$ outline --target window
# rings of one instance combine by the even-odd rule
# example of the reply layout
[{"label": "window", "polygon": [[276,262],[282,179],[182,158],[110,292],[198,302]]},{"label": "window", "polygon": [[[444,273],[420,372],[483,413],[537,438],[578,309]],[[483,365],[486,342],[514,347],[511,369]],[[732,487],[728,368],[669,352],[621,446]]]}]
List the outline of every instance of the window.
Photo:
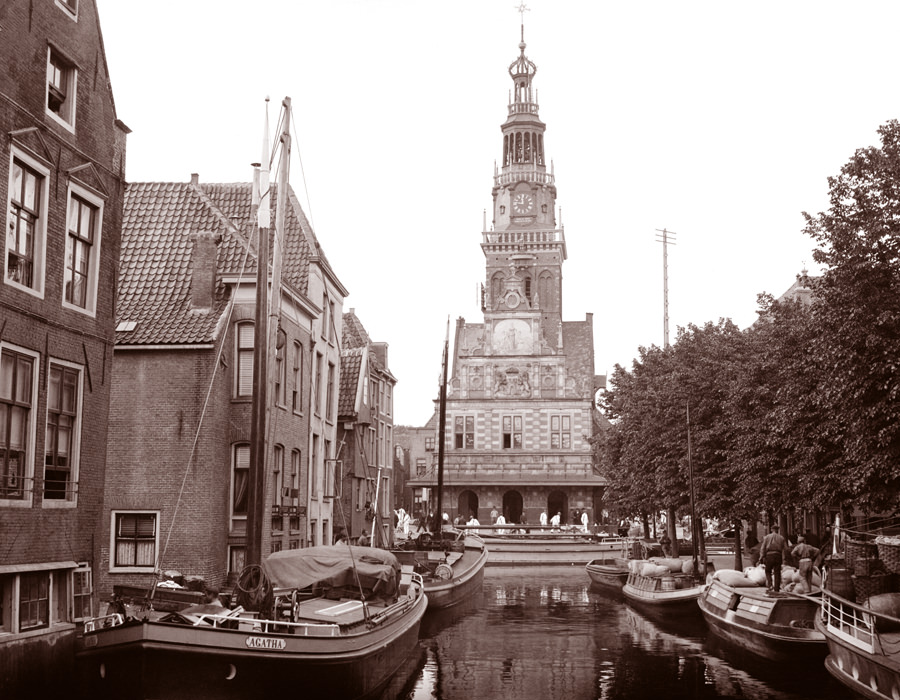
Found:
[{"label": "window", "polygon": [[92,617],[92,571],[90,567],[85,564],[81,564],[73,573],[73,619],[78,620]]},{"label": "window", "polygon": [[326,389],[327,393],[326,402],[326,420],[335,420],[334,407],[336,391],[334,386],[336,377],[335,364],[329,361],[327,371],[327,380]]},{"label": "window", "polygon": [[238,323],[236,329],[236,376],[235,380],[236,386],[235,397],[252,397],[253,374],[254,324],[248,322]]},{"label": "window", "polygon": [[276,362],[275,373],[274,398],[276,405],[284,406],[286,398],[286,364],[284,361],[284,350],[276,351],[275,364]]},{"label": "window", "polygon": [[521,449],[523,446],[522,440],[523,422],[522,416],[502,416],[502,445],[504,449]]},{"label": "window", "polygon": [[32,491],[30,481],[32,476],[30,464],[34,459],[30,457],[28,448],[31,441],[31,410],[35,400],[33,386],[35,358],[3,347],[0,351],[0,499],[21,500],[29,499]]},{"label": "window", "polygon": [[454,446],[458,449],[474,449],[474,416],[456,416],[454,426]]},{"label": "window", "polygon": [[48,627],[50,623],[50,571],[40,571],[36,572],[24,573],[20,575],[19,612],[19,630],[24,631]]},{"label": "window", "polygon": [[433,437],[425,437],[425,451],[435,451],[435,443],[436,439],[432,436]]},{"label": "window", "polygon": [[47,113],[70,130],[74,130],[77,76],[77,71],[72,63],[65,58],[53,47],[48,47],[47,79]]},{"label": "window", "polygon": [[154,512],[113,512],[113,557],[112,570],[140,570],[153,571],[157,548],[157,539],[158,531],[157,526],[158,514]]},{"label": "window", "polygon": [[77,369],[50,362],[47,401],[47,419],[45,436],[44,485],[44,500],[73,501],[76,493],[77,475],[77,451],[79,430],[80,396],[81,375]]},{"label": "window", "polygon": [[416,476],[425,476],[427,472],[427,463],[425,458],[416,458]]},{"label": "window", "polygon": [[246,554],[246,547],[242,546],[228,546],[228,573],[239,573],[245,568]]},{"label": "window", "polygon": [[329,331],[330,322],[329,321],[329,316],[330,304],[329,304],[327,292],[323,292],[322,309],[322,319],[321,336],[327,339]]},{"label": "window", "polygon": [[293,412],[298,413],[302,413],[302,367],[303,347],[300,342],[294,342],[294,352],[292,372],[292,396],[291,403]]},{"label": "window", "polygon": [[392,386],[388,383],[386,383],[386,392],[385,397],[386,401],[385,406],[385,411],[388,416],[392,416]]},{"label": "window", "polygon": [[65,305],[93,313],[96,306],[96,293],[98,277],[100,240],[100,226],[102,219],[102,208],[100,200],[89,199],[87,195],[73,188],[69,194],[69,198],[63,297]]},{"label": "window", "polygon": [[234,446],[232,472],[231,533],[240,534],[246,533],[246,521],[248,509],[249,468],[250,464],[250,444],[240,444]]},{"label": "window", "polygon": [[313,436],[310,460],[310,496],[313,500],[318,498],[319,484],[319,467],[318,463],[319,443],[319,436]]},{"label": "window", "polygon": [[335,302],[331,301],[329,304],[330,317],[331,321],[329,325],[328,333],[329,341],[334,344],[335,341],[335,324],[334,320],[336,317],[336,307]]},{"label": "window", "polygon": [[571,449],[571,419],[569,415],[555,415],[551,417],[551,449]]},{"label": "window", "polygon": [[43,267],[46,233],[46,196],[49,171],[42,167],[38,163],[14,152],[10,174],[8,214],[6,244],[7,257],[5,272],[5,280],[39,295],[43,295]]},{"label": "window", "polygon": [[274,485],[273,504],[280,508],[283,503],[283,496],[282,492],[284,472],[284,449],[280,444],[273,447],[273,479]]},{"label": "window", "polygon": [[316,368],[315,385],[314,389],[316,393],[316,407],[315,409],[316,415],[321,415],[322,395],[323,391],[322,376],[323,363],[324,359],[322,353],[316,353]]}]

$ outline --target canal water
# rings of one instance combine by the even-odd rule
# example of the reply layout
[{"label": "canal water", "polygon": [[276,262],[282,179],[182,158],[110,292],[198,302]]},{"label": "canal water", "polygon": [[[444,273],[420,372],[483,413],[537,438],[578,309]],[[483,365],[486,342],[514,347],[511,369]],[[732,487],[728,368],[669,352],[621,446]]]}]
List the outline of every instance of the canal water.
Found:
[{"label": "canal water", "polygon": [[462,609],[425,614],[418,652],[395,678],[380,700],[662,700],[737,698],[752,700],[839,700],[856,697],[830,677],[821,664],[776,665],[729,648],[709,636],[702,619],[657,620],[633,610],[622,599],[593,586],[582,566],[552,567],[486,568],[482,596]]}]

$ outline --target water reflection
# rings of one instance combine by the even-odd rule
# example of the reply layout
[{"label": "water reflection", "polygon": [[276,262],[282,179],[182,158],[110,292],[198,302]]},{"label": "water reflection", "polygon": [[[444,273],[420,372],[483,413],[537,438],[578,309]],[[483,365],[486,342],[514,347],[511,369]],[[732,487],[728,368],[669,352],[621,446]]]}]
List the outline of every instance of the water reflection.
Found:
[{"label": "water reflection", "polygon": [[592,587],[582,567],[552,567],[544,568],[488,568],[482,597],[466,608],[426,615],[419,641],[426,657],[416,676],[397,694],[382,698],[410,700],[548,700],[559,697],[574,700],[632,700],[642,698],[729,698],[791,700],[836,700],[850,695],[830,678],[823,667],[781,669],[770,663],[753,665],[752,658],[715,645],[700,616],[684,619],[654,619],[629,607],[614,595]]}]

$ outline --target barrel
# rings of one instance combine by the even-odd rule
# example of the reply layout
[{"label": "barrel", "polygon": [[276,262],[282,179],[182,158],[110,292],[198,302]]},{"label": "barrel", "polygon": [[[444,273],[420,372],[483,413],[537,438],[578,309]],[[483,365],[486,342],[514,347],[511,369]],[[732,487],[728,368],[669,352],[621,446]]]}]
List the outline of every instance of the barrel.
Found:
[{"label": "barrel", "polygon": [[854,601],[856,596],[852,578],[852,570],[845,568],[829,568],[826,583],[826,589],[844,598]]},{"label": "barrel", "polygon": [[663,577],[661,580],[661,591],[672,591],[676,590],[676,583],[674,577]]}]

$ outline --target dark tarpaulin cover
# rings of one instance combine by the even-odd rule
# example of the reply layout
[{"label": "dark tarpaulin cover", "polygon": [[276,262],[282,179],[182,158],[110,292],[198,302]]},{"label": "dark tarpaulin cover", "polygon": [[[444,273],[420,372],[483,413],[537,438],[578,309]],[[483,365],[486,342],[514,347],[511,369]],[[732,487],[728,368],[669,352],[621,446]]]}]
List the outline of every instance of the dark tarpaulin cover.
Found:
[{"label": "dark tarpaulin cover", "polygon": [[389,598],[397,595],[400,575],[400,564],[396,557],[388,551],[375,548],[337,544],[332,546],[320,546],[282,551],[271,554],[263,563],[263,568],[273,586],[277,588],[296,588],[301,589],[317,584],[325,588],[358,589],[356,574],[363,589],[368,594]]}]

